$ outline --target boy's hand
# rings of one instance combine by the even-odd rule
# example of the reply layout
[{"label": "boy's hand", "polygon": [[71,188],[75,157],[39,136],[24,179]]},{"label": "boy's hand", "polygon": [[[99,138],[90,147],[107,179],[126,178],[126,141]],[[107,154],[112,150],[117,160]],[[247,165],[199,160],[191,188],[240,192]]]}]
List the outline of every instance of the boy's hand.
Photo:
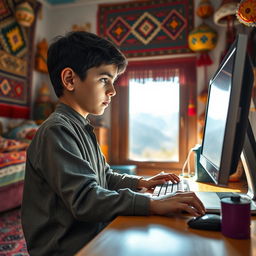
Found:
[{"label": "boy's hand", "polygon": [[168,173],[166,173],[162,172],[152,177],[148,178],[147,179],[143,178],[140,179],[138,184],[138,188],[142,188],[151,189],[160,184],[163,184],[167,182],[167,181],[171,181],[174,183],[178,183],[180,180],[178,176],[176,174]]},{"label": "boy's hand", "polygon": [[203,215],[205,214],[205,210],[204,206],[194,192],[179,192],[172,195],[171,195],[160,197],[151,198],[150,206],[151,214],[160,215],[169,215],[174,214],[181,213],[184,211],[194,216],[198,216]]}]

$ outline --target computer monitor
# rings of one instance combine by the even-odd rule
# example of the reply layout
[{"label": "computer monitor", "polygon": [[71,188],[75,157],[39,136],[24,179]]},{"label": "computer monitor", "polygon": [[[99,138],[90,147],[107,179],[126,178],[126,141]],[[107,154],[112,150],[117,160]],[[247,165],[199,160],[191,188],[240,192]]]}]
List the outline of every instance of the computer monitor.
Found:
[{"label": "computer monitor", "polygon": [[[256,200],[256,112],[252,112],[249,117],[249,122],[247,130],[245,137],[243,149],[241,154],[241,158],[245,172],[248,185],[248,190],[247,194],[251,199]],[[256,103],[252,102],[252,107],[255,108],[255,104]]]},{"label": "computer monitor", "polygon": [[206,109],[204,131],[200,159],[200,163],[215,183],[219,185],[227,185],[230,174],[236,171],[239,159],[244,145],[245,137],[248,125],[248,118],[253,82],[253,74],[251,61],[247,54],[247,43],[248,39],[247,35],[239,34],[221,63],[217,71],[209,83],[208,97]]}]

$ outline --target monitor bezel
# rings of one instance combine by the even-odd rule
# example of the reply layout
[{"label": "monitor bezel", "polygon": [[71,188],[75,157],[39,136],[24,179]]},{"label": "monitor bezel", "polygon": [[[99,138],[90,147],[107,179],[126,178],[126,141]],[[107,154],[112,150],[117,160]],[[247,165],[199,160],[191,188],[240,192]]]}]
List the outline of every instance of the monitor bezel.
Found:
[{"label": "monitor bezel", "polygon": [[[244,34],[239,34],[229,50],[209,84],[209,93],[210,93],[212,84],[231,56],[232,53],[235,54],[232,77],[232,85],[230,95],[230,100],[228,110],[221,155],[221,159],[219,168],[216,166],[208,159],[203,155],[204,147],[205,127],[204,129],[200,159],[200,163],[205,170],[209,175],[215,184],[220,185],[227,185],[229,179],[230,173],[236,170],[230,170],[236,168],[241,153],[235,151],[236,144],[240,144],[241,150],[242,152],[242,147],[247,127],[248,121],[249,106],[246,102],[250,102],[252,87],[251,79],[253,82],[251,64],[246,52],[247,52],[248,35]],[[205,123],[206,125],[209,100],[208,96],[205,115]],[[241,131],[240,138],[236,135]],[[245,74],[244,69],[248,69]],[[245,100],[241,97],[247,98]],[[241,104],[245,104],[242,107]]]}]

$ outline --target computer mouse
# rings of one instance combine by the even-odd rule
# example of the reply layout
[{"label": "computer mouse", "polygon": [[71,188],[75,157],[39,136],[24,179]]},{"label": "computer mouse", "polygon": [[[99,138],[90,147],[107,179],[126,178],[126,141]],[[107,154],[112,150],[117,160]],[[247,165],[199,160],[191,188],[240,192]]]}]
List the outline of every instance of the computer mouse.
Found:
[{"label": "computer mouse", "polygon": [[190,228],[206,230],[211,230],[220,231],[221,229],[221,219],[220,215],[214,214],[207,214],[200,216],[191,218],[187,223]]}]

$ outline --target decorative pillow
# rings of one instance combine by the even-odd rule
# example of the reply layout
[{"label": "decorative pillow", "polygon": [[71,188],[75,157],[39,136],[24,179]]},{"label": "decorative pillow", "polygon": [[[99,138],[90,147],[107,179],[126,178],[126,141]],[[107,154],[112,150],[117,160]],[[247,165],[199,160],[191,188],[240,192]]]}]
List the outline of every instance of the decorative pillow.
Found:
[{"label": "decorative pillow", "polygon": [[4,137],[12,139],[21,140],[31,140],[37,131],[37,130],[39,127],[33,120],[29,120],[24,122],[19,125],[12,128],[6,133],[5,132]]},{"label": "decorative pillow", "polygon": [[8,210],[12,208],[17,207],[21,205],[23,187],[23,183],[25,172],[26,151],[13,151],[15,152],[1,153],[0,154],[0,208],[0,212]]},{"label": "decorative pillow", "polygon": [[11,139],[3,138],[5,137],[0,136],[0,153],[3,152],[7,152],[16,151],[25,150],[28,146],[29,144],[25,142],[15,140]]}]

